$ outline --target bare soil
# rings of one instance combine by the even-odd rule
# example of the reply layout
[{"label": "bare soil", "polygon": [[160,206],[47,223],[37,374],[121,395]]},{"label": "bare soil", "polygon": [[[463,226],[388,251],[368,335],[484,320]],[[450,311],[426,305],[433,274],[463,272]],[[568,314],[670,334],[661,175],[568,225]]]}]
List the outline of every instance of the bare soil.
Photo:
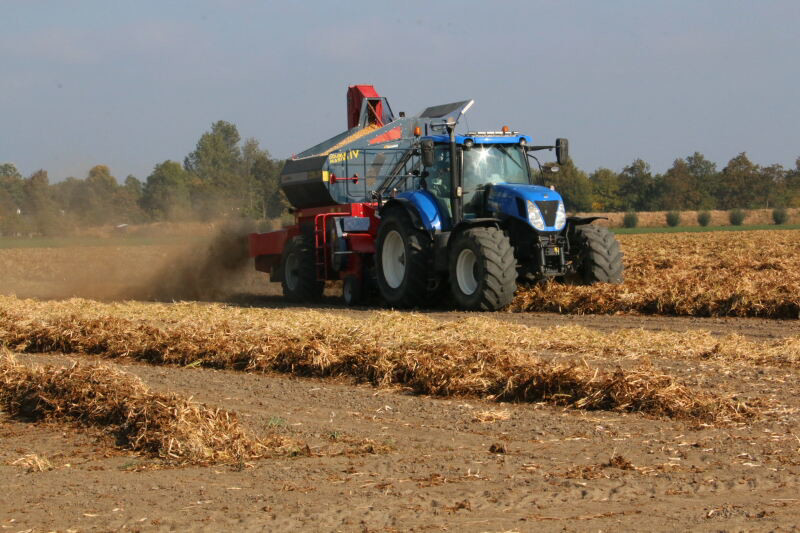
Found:
[{"label": "bare soil", "polygon": [[[254,433],[276,430],[309,444],[311,456],[270,458],[239,466],[164,468],[154,460],[120,451],[86,428],[12,420],[0,412],[0,531],[101,530],[167,531],[171,530],[460,531],[560,531],[609,530],[792,531],[800,521],[800,430],[797,368],[675,358],[653,360],[652,365],[699,389],[761,402],[757,418],[744,425],[722,426],[604,411],[581,411],[536,404],[513,404],[461,398],[438,399],[342,381],[305,379],[281,375],[105,362],[137,375],[156,391],[184,393],[209,404],[237,412],[243,424]],[[122,288],[149,286],[155,269],[142,266],[172,263],[175,247],[142,247],[4,251],[0,256],[0,293],[47,298],[78,296],[114,300]],[[769,339],[800,335],[800,321],[729,318],[718,319],[625,315],[568,315],[495,312],[490,318],[542,327],[573,324],[599,329],[708,330],[717,335],[736,333],[755,338]],[[223,300],[241,306],[286,307],[275,284],[265,284],[265,277],[246,269],[228,290],[241,294]],[[332,440],[370,439],[389,449],[385,452],[333,456],[322,453]],[[341,305],[336,286],[319,307],[341,314],[368,315],[374,308],[347,309]],[[68,364],[82,355],[18,355],[26,363]],[[459,320],[470,314],[442,309],[426,312],[438,320]]]},{"label": "bare soil", "polygon": [[[161,469],[155,461],[119,452],[85,429],[3,419],[0,423],[0,527],[7,531],[68,529],[199,530],[433,531],[457,529],[467,531],[600,530],[793,530],[800,519],[800,428],[797,418],[796,369],[675,360],[653,360],[654,367],[669,371],[694,386],[747,399],[759,398],[769,406],[750,424],[724,427],[603,411],[583,412],[533,404],[513,404],[455,398],[444,400],[349,383],[247,373],[115,363],[142,378],[152,389],[193,395],[199,401],[238,412],[245,425],[254,432],[276,429],[310,444],[312,456],[260,460],[237,469],[228,466]],[[389,452],[335,457],[313,454],[335,439],[368,438],[388,447]],[[53,469],[30,473],[18,461],[29,453],[48,460]],[[70,355],[19,355],[24,362],[69,364]]]}]

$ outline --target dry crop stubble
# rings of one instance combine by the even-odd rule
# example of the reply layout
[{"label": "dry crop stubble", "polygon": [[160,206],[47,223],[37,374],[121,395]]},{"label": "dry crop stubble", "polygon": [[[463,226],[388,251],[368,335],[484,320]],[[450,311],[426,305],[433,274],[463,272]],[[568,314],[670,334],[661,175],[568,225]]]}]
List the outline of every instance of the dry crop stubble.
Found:
[{"label": "dry crop stubble", "polygon": [[[633,336],[623,349],[616,345],[620,338],[572,327],[540,330],[488,320],[471,319],[466,322],[438,322],[419,315],[384,312],[364,320],[312,311],[231,308],[219,305],[118,303],[108,304],[78,300],[44,303],[0,296],[0,340],[17,349],[32,352],[89,353],[111,358],[128,357],[156,364],[194,365],[252,371],[275,371],[315,377],[346,376],[378,386],[403,386],[423,395],[484,397],[504,401],[544,402],[577,408],[641,412],[659,416],[695,418],[720,422],[748,417],[753,411],[743,403],[684,386],[671,376],[644,364],[626,369],[594,365],[573,356],[614,352],[623,358],[648,355],[646,338]],[[561,359],[546,356],[551,350],[569,356]]]},{"label": "dry crop stubble", "polygon": [[777,318],[800,318],[800,231],[763,231],[625,235],[618,236],[624,253],[625,269],[625,282],[620,285],[573,286],[551,283],[520,289],[510,309],[517,311],[547,311],[565,313],[623,313],[627,312],[708,317],[727,316]]},{"label": "dry crop stubble", "polygon": [[[511,307],[515,311],[544,311],[581,314],[636,313],[693,316],[729,316],[797,319],[800,315],[800,230],[761,231],[620,235],[626,269],[626,282],[620,285],[571,286],[553,283],[520,289]],[[266,275],[256,272],[247,256],[244,236],[248,227],[223,224],[213,233],[183,246],[122,246],[0,250],[0,293],[44,298],[85,297],[109,300],[129,299],[150,300],[196,299],[223,301],[239,294],[277,294],[276,284],[268,284]]]},{"label": "dry crop stubble", "polygon": [[8,414],[28,420],[45,420],[61,422],[74,422],[100,429],[112,436],[118,446],[175,464],[237,463],[277,453],[294,444],[282,435],[256,439],[241,428],[235,414],[203,405],[176,394],[155,394],[136,377],[104,365],[78,364],[65,368],[45,367],[30,367],[17,362],[12,354],[5,350],[0,355],[0,404]]}]

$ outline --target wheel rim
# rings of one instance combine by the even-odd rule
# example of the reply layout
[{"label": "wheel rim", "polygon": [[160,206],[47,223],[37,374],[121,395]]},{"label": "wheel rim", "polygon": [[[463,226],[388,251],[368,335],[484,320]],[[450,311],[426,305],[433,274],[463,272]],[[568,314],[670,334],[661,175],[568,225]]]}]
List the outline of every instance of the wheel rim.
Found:
[{"label": "wheel rim", "polygon": [[406,269],[405,260],[405,248],[402,236],[397,230],[393,230],[388,233],[383,243],[381,263],[384,277],[388,286],[393,289],[397,289],[402,284],[405,274]]},{"label": "wheel rim", "polygon": [[299,284],[299,267],[300,261],[298,255],[295,253],[290,253],[287,257],[285,267],[285,281],[288,289],[292,291],[296,290]]},{"label": "wheel rim", "polygon": [[478,283],[476,275],[477,258],[474,252],[470,249],[463,249],[458,255],[456,267],[456,275],[458,286],[461,292],[466,295],[471,295],[478,289]]}]

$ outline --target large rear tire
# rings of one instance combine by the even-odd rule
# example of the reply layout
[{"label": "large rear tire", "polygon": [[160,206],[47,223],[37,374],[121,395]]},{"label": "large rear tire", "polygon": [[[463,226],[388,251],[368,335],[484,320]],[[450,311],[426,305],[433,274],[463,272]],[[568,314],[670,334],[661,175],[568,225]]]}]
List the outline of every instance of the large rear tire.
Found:
[{"label": "large rear tire", "polygon": [[576,270],[577,277],[576,281],[583,284],[604,283],[620,284],[624,279],[623,257],[619,243],[614,235],[605,227],[589,225],[582,225],[575,228],[575,241],[572,247],[577,247]]},{"label": "large rear tire", "polygon": [[513,299],[516,288],[517,269],[513,248],[507,235],[496,227],[478,227],[466,230],[457,236],[450,249],[449,262],[449,276],[451,292],[457,305],[461,308],[471,310],[493,311],[501,309],[509,305]]},{"label": "large rear tire", "polygon": [[428,303],[428,284],[431,243],[428,235],[414,227],[409,216],[401,209],[393,209],[384,215],[378,231],[376,243],[376,268],[378,289],[389,306],[404,308],[423,306]]},{"label": "large rear tire", "polygon": [[281,267],[281,278],[283,293],[286,298],[295,302],[311,302],[319,300],[324,290],[324,281],[317,281],[315,261],[314,247],[309,237],[301,235],[293,238],[289,241],[283,253]]}]

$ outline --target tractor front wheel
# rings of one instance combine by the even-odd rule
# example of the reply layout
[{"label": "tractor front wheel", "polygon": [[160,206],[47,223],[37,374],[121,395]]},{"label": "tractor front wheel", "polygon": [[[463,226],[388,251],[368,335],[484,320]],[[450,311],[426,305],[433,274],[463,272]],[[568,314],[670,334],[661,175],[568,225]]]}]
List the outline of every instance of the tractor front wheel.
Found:
[{"label": "tractor front wheel", "polygon": [[414,227],[409,216],[403,210],[393,209],[384,216],[378,231],[376,245],[376,257],[377,283],[381,294],[388,304],[395,307],[419,307],[428,304],[428,291],[429,261],[431,252],[430,239],[424,232]]},{"label": "tractor front wheel", "polygon": [[449,254],[449,276],[452,295],[460,308],[472,310],[493,311],[506,307],[511,303],[516,289],[516,262],[513,248],[507,235],[496,227],[478,227],[469,229],[458,235],[452,245]]},{"label": "tractor front wheel", "polygon": [[578,250],[575,262],[575,275],[571,279],[581,284],[606,283],[618,284],[624,281],[622,256],[619,243],[613,233],[604,227],[589,225],[576,226],[574,234],[575,238],[571,248]]},{"label": "tractor front wheel", "polygon": [[309,237],[300,235],[293,238],[287,243],[283,253],[281,267],[281,278],[283,293],[286,298],[292,301],[299,302],[315,301],[320,299],[324,289],[324,282],[317,280],[315,262],[314,247]]}]

